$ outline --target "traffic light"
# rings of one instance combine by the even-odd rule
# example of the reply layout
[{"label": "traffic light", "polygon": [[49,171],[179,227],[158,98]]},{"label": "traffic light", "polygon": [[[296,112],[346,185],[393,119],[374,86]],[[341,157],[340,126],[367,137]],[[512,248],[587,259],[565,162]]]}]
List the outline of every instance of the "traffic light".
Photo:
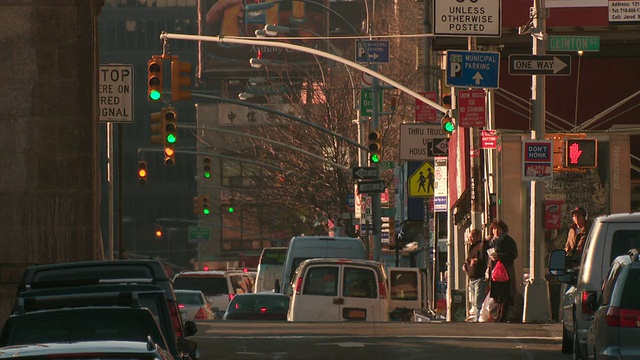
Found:
[{"label": "traffic light", "polygon": [[148,101],[157,102],[162,99],[163,83],[163,61],[160,56],[154,55],[150,61],[149,59],[147,68],[148,72]]},{"label": "traffic light", "polygon": [[182,100],[191,100],[191,91],[181,89],[181,87],[189,87],[192,85],[192,81],[191,77],[192,67],[191,63],[178,60],[174,58],[171,62],[171,100],[175,102]]},{"label": "traffic light", "polygon": [[565,140],[565,166],[568,168],[595,168],[597,165],[597,152],[598,144],[596,139],[571,139],[569,140]]},{"label": "traffic light", "polygon": [[450,136],[453,132],[455,129],[455,123],[453,119],[448,116],[444,116],[441,121],[442,128],[445,135]]},{"label": "traffic light", "polygon": [[227,205],[227,212],[229,213],[233,213],[235,210],[235,199],[230,197],[229,202]]},{"label": "traffic light", "polygon": [[151,113],[150,117],[151,125],[151,144],[165,144],[166,135],[165,132],[164,111]]},{"label": "traffic light", "polygon": [[146,185],[147,183],[147,166],[146,161],[139,161],[138,164],[138,183],[141,185]]},{"label": "traffic light", "polygon": [[155,236],[156,240],[162,240],[163,236],[163,230],[161,226],[157,225],[155,231]]},{"label": "traffic light", "polygon": [[166,107],[162,109],[164,129],[165,141],[165,145],[175,145],[177,138],[177,114],[176,110],[172,107]]},{"label": "traffic light", "polygon": [[202,198],[202,209],[201,214],[204,215],[210,215],[210,205],[209,196],[207,195],[203,195]]},{"label": "traffic light", "polygon": [[203,177],[206,179],[210,179],[211,177],[211,160],[209,157],[205,157],[203,160]]},{"label": "traffic light", "polygon": [[382,142],[381,144],[382,138],[380,132],[376,130],[369,133],[368,138],[369,158],[372,163],[379,163],[381,160]]},{"label": "traffic light", "polygon": [[167,166],[173,166],[175,163],[175,153],[174,146],[172,145],[166,145],[164,149],[164,164]]}]

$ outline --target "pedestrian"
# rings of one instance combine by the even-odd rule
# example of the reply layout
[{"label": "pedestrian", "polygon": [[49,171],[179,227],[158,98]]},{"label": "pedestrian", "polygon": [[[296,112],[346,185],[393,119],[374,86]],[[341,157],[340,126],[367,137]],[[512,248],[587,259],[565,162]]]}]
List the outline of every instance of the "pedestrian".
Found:
[{"label": "pedestrian", "polygon": [[472,229],[469,234],[467,242],[470,246],[467,257],[463,265],[463,269],[466,273],[468,278],[468,290],[470,306],[469,315],[465,321],[468,322],[478,322],[479,317],[483,302],[486,296],[487,290],[487,283],[485,280],[485,272],[487,268],[487,246],[479,229]]},{"label": "pedestrian", "polygon": [[[492,246],[488,251],[490,261],[491,275],[489,278],[489,289],[490,295],[498,304],[498,310],[496,322],[506,322],[509,308],[515,304],[516,292],[516,285],[514,261],[518,255],[517,245],[514,239],[508,235],[508,226],[503,220],[495,220],[490,224],[490,228],[493,235]],[[495,281],[496,266],[500,266],[500,262],[506,270],[508,277],[508,281]]]},{"label": "pedestrian", "polygon": [[566,243],[564,248],[567,259],[567,267],[572,267],[574,268],[579,266],[584,246],[588,232],[591,226],[591,222],[587,218],[587,213],[585,209],[581,207],[577,207],[570,211],[573,223],[570,225]]}]

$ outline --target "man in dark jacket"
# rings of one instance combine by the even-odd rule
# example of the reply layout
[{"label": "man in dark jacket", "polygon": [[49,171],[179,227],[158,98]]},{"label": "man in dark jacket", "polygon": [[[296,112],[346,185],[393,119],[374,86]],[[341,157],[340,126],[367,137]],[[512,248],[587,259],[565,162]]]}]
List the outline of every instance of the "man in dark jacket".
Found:
[{"label": "man in dark jacket", "polygon": [[485,281],[485,273],[487,266],[487,259],[486,246],[480,229],[474,229],[469,233],[468,240],[469,247],[468,256],[463,265],[463,269],[467,274],[468,278],[469,298],[470,305],[469,316],[466,320],[468,322],[478,322],[478,318],[481,310],[482,304],[487,292],[487,281]]}]

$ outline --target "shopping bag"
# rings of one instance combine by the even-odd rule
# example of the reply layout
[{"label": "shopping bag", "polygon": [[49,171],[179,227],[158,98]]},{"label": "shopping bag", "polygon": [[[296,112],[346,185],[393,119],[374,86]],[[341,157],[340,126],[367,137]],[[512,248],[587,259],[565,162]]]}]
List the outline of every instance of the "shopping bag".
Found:
[{"label": "shopping bag", "polygon": [[492,281],[495,282],[504,282],[509,281],[509,276],[507,272],[506,268],[502,262],[498,260],[492,271]]},{"label": "shopping bag", "polygon": [[498,313],[498,307],[499,305],[488,293],[483,302],[482,306],[478,320],[480,322],[493,322],[497,319]]}]

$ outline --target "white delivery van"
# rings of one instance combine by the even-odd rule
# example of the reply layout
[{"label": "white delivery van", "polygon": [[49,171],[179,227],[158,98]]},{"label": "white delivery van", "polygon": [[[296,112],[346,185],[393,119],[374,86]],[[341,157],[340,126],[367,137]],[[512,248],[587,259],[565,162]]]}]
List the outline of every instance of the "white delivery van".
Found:
[{"label": "white delivery van", "polygon": [[294,283],[284,285],[284,293],[292,297],[287,316],[287,321],[389,321],[389,295],[387,291],[387,281],[384,266],[379,262],[364,260],[328,258],[314,258],[302,262],[294,276]]},{"label": "white delivery van", "polygon": [[367,260],[364,245],[360,239],[347,237],[315,236],[298,236],[291,239],[286,256],[280,283],[281,287],[292,282],[292,274],[303,261],[312,258],[336,258],[359,259]]},{"label": "white delivery van", "polygon": [[269,247],[263,249],[259,261],[255,283],[255,287],[254,292],[272,292],[270,291],[280,292],[280,288],[276,288],[275,283],[277,279],[279,285],[286,255],[288,249],[285,247]]}]

